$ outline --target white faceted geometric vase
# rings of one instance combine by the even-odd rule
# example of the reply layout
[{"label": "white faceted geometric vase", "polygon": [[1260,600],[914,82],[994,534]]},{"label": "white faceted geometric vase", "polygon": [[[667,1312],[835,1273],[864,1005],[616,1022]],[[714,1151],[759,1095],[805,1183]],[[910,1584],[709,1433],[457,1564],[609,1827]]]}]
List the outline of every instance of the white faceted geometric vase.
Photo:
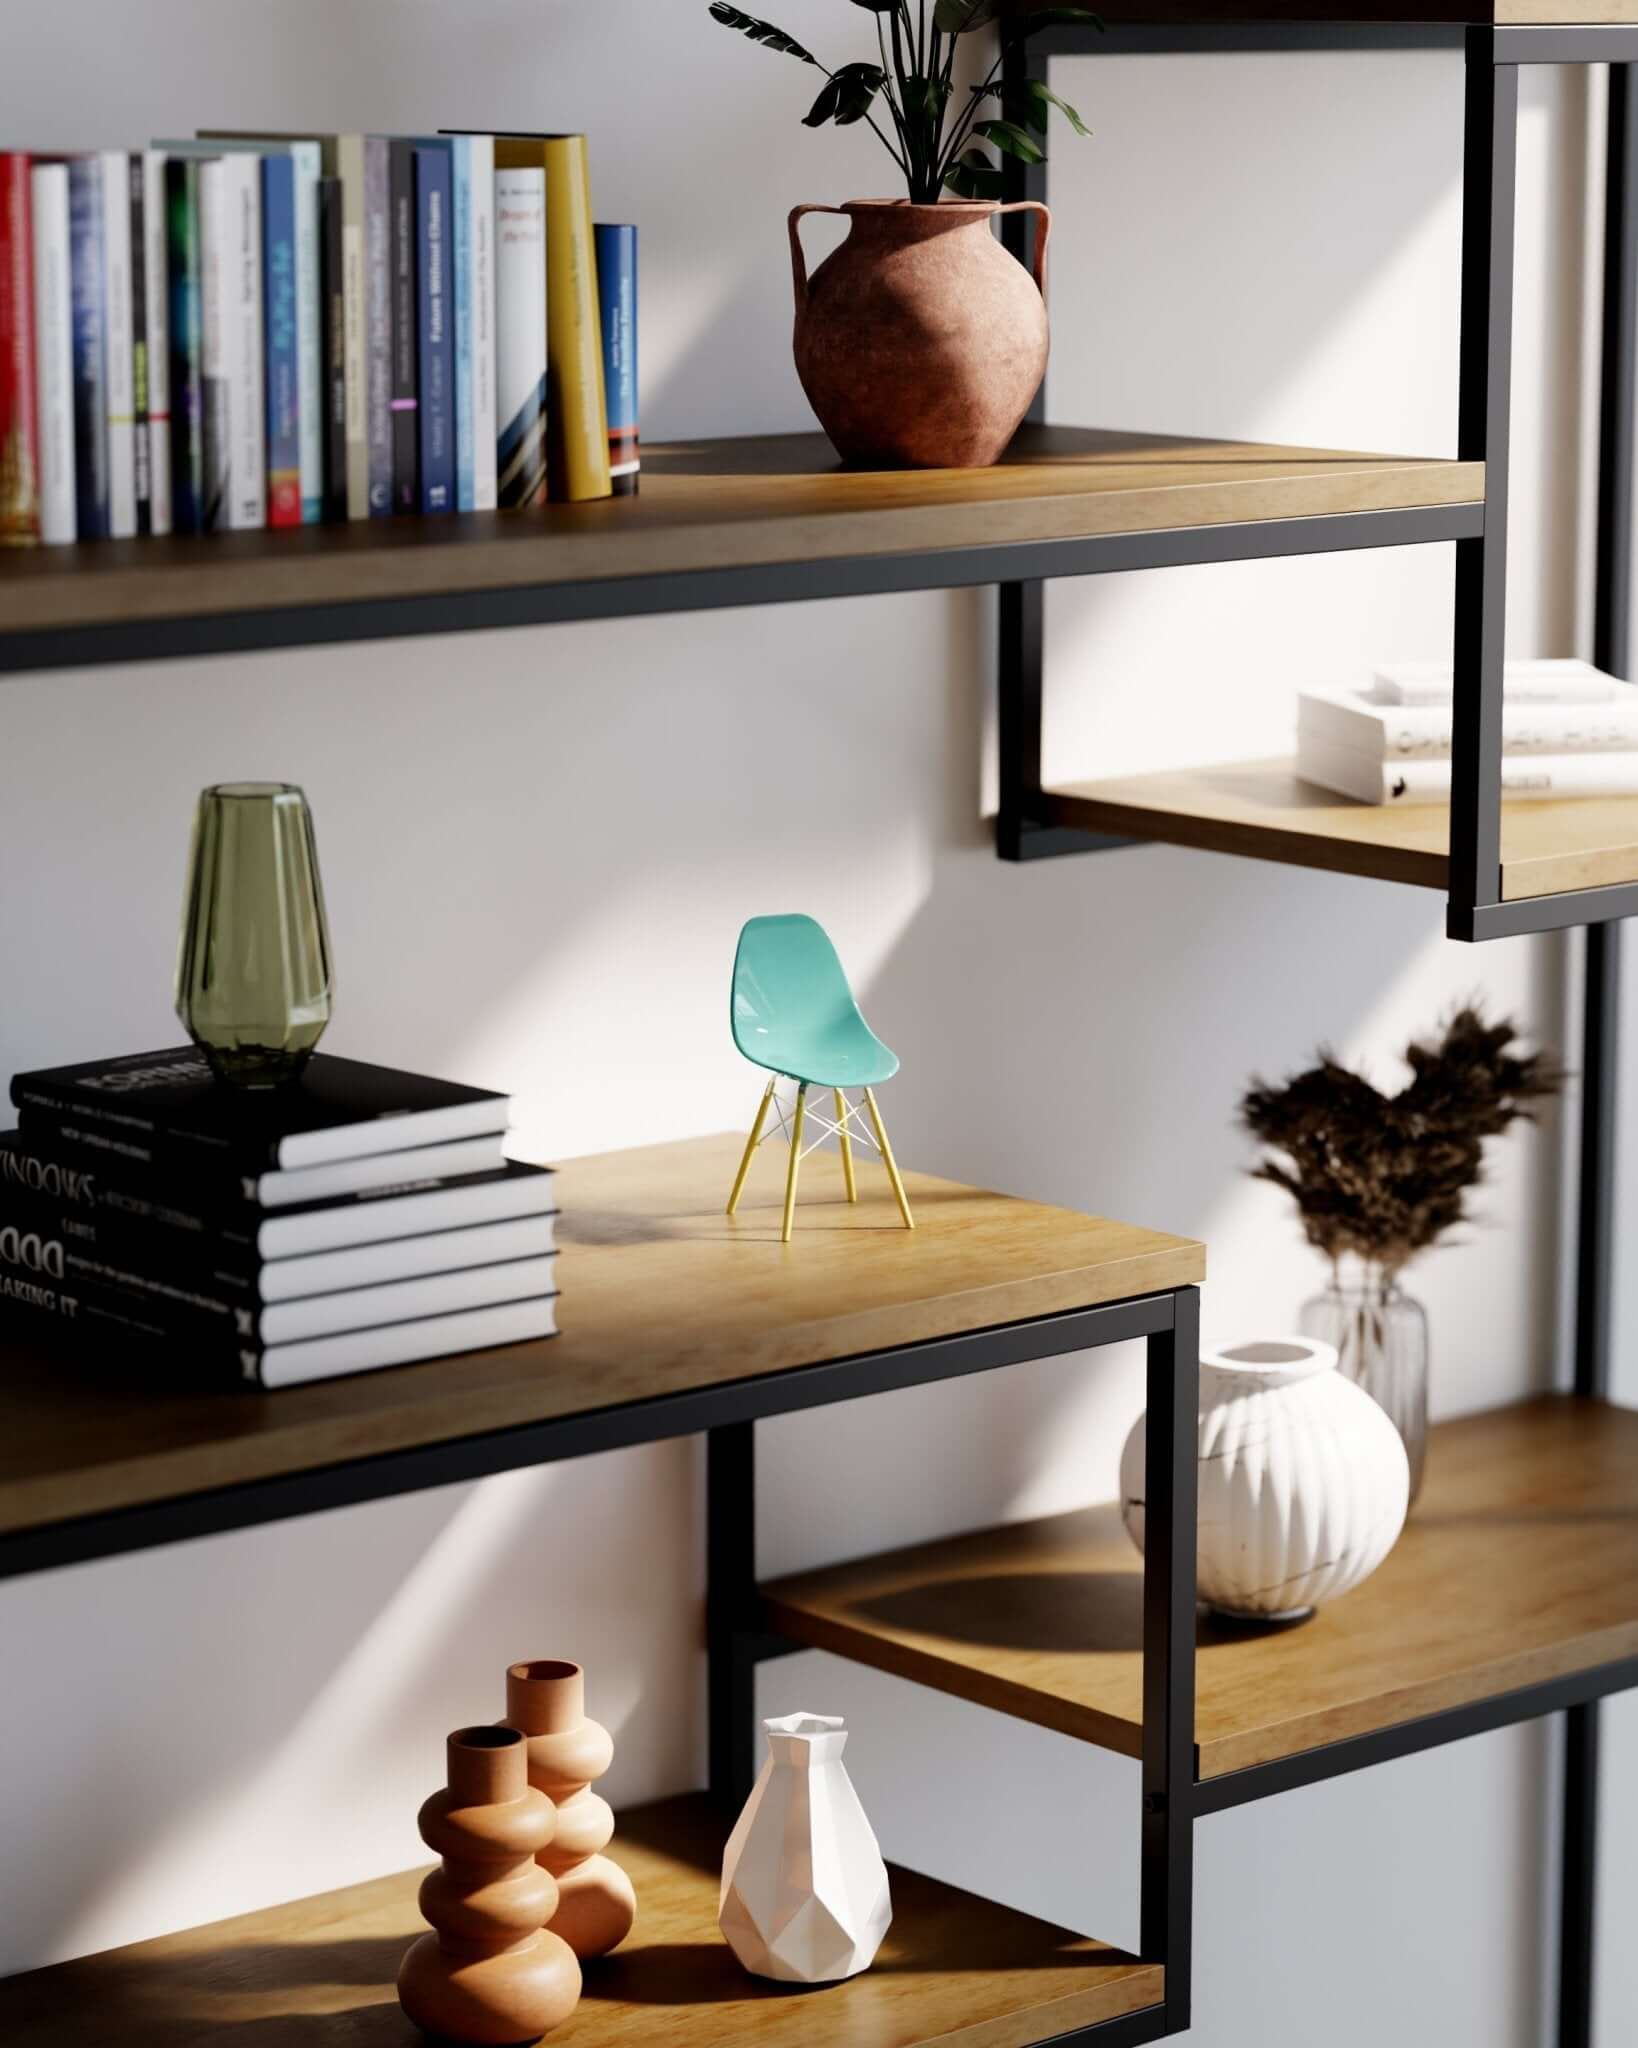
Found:
[{"label": "white faceted geometric vase", "polygon": [[[1404,1445],[1392,1421],[1362,1388],[1340,1375],[1336,1348],[1302,1336],[1246,1343],[1202,1355],[1200,1365],[1198,1587],[1199,1598],[1220,1615],[1265,1621],[1293,1621],[1362,1584],[1388,1556],[1403,1529],[1409,1500],[1409,1467]],[[1125,1446],[1120,1469],[1122,1518],[1137,1549],[1144,1548],[1146,1418],[1140,1417]]]},{"label": "white faceted geometric vase", "polygon": [[770,1751],[725,1849],[719,1905],[719,1929],[742,1965],[753,1974],[785,1982],[819,1984],[850,1978],[870,1966],[892,1920],[888,1878],[876,1838],[841,1759],[847,1733],[842,1718],[796,1714],[764,1721]]}]

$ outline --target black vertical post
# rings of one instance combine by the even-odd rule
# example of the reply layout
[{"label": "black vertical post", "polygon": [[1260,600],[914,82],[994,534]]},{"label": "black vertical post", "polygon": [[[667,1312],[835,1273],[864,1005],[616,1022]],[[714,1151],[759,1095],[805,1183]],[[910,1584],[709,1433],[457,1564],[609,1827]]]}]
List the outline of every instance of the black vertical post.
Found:
[{"label": "black vertical post", "polygon": [[1453,937],[1471,937],[1473,907],[1497,903],[1500,895],[1500,772],[1505,607],[1518,67],[1494,62],[1494,30],[1470,27],[1467,34],[1461,289],[1459,459],[1485,464],[1485,528],[1481,537],[1457,542],[1455,621],[1449,929]]},{"label": "black vertical post", "polygon": [[1197,1561],[1198,1291],[1190,1288],[1175,1293],[1173,1328],[1148,1338],[1145,1498],[1141,1912],[1141,1958],[1164,1965],[1167,2033],[1187,2030],[1191,2006],[1195,1659]]},{"label": "black vertical post", "polygon": [[732,1811],[747,1798],[755,1778],[755,1657],[752,1637],[757,1613],[754,1422],[718,1426],[707,1434],[707,1481],[706,1608],[708,1659],[708,1747],[710,1792],[717,1802]]}]

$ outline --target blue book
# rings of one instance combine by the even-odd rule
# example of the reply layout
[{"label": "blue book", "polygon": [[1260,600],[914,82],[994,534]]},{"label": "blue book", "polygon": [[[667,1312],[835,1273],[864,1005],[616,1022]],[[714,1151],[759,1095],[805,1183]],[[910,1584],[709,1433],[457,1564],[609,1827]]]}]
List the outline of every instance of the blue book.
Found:
[{"label": "blue book", "polygon": [[421,503],[422,513],[447,513],[457,508],[455,439],[451,150],[446,146],[418,146],[415,151],[415,176],[418,235],[418,416],[420,435]]},{"label": "blue book", "polygon": [[77,157],[68,163],[73,394],[76,484],[76,534],[80,540],[106,538],[111,532],[107,385],[103,167],[97,157]]},{"label": "blue book", "polygon": [[300,373],[298,330],[296,168],[291,155],[268,153],[261,158],[264,285],[263,298],[267,427],[267,520],[272,528],[302,525]]},{"label": "blue book", "polygon": [[472,221],[473,137],[458,135],[451,140],[453,230],[454,378],[456,439],[457,506],[460,511],[475,510],[475,450],[473,376],[473,272]]},{"label": "blue book", "polygon": [[597,224],[594,229],[609,437],[611,481],[614,495],[632,495],[638,490],[640,470],[637,321],[638,287],[638,229],[630,224]]}]

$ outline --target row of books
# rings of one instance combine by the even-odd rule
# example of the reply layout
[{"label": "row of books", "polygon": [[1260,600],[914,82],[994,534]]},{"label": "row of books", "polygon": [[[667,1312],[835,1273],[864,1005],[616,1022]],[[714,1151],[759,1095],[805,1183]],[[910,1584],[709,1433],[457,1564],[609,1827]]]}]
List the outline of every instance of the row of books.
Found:
[{"label": "row of books", "polygon": [[11,1087],[20,1127],[0,1136],[0,1327],[81,1345],[112,1336],[119,1357],[148,1353],[159,1378],[277,1388],[556,1334],[555,1208],[551,1170],[508,1160],[504,1147],[511,1105],[505,1096],[318,1053],[292,1085],[258,1093],[219,1084],[192,1047],[18,1075]]},{"label": "row of books", "polygon": [[[1366,803],[1388,805],[1449,802],[1452,784],[1453,674],[1449,665],[1409,664],[1380,669],[1367,689],[1315,688],[1299,695],[1297,770],[1302,779]],[[1504,671],[1501,788],[1507,799],[1638,795],[1638,689],[1577,659],[1507,662]]]},{"label": "row of books", "polygon": [[448,133],[416,139],[356,134],[309,140],[222,134],[63,157],[0,152],[0,541],[28,544],[520,507],[629,493],[637,488],[636,229],[593,224],[585,138]]}]

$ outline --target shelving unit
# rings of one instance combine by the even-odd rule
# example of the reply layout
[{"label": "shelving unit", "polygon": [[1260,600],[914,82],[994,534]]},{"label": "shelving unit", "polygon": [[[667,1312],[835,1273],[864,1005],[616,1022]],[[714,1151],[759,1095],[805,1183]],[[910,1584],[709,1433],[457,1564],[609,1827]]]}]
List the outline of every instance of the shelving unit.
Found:
[{"label": "shelving unit", "polygon": [[[717,1895],[726,1823],[711,1801],[698,1796],[622,1813],[618,1848],[642,1901],[642,1946],[588,1971],[585,1998],[560,2039],[584,2048],[834,2048],[838,2042],[869,2042],[872,2048],[1023,2048],[1161,2003],[1164,1973],[1119,1952],[895,1867],[891,1872],[895,1920],[874,1969],[847,1983],[806,1998],[746,1977],[716,1933]],[[424,1925],[416,1905],[418,1870],[0,1982],[0,2035],[11,2048],[56,2048],[65,2041],[117,2040],[123,2048],[202,2048],[241,2028],[253,2029],[258,2048],[407,2048],[421,2039],[399,2011],[393,1986],[398,1960]]]}]

